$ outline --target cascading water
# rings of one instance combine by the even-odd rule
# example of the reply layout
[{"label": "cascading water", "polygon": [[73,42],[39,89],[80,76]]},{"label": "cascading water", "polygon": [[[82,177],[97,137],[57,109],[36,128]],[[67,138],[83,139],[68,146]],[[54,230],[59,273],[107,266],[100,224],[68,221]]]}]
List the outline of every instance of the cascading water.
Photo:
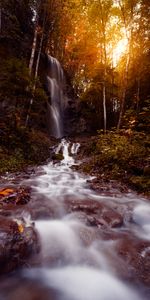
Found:
[{"label": "cascading water", "polygon": [[64,89],[65,81],[63,71],[60,64],[56,58],[49,56],[48,57],[48,73],[47,80],[48,90],[50,94],[50,101],[48,104],[49,115],[50,129],[50,134],[55,137],[57,138],[61,138],[64,134],[63,121],[63,116],[65,104],[65,100],[66,98],[64,94]]},{"label": "cascading water", "polygon": [[[104,195],[100,195],[90,189],[87,182],[87,177],[73,170],[71,166],[75,164],[74,157],[79,149],[80,144],[73,144],[63,139],[55,150],[57,155],[60,151],[63,155],[64,159],[58,163],[50,163],[38,169],[36,178],[35,176],[22,183],[32,187],[32,199],[28,204],[29,211],[33,213],[32,219],[39,234],[41,245],[41,250],[35,262],[23,271],[9,280],[0,293],[0,299],[5,300],[31,300],[33,299],[42,300],[139,300],[150,299],[144,295],[142,289],[129,284],[130,278],[134,273],[128,261],[118,254],[122,252],[121,244],[126,242],[125,247],[129,247],[132,242],[132,240],[138,244],[133,244],[132,252],[139,243],[146,246],[141,246],[140,251],[139,258],[144,264],[144,258],[149,256],[150,251],[150,247],[148,243],[150,239],[150,206],[143,198],[139,198],[133,194],[109,196]],[[123,221],[119,227],[107,226],[107,223],[103,223],[100,215],[98,226],[91,225],[96,215],[103,210],[108,212],[107,219],[110,213],[117,212],[122,214]],[[92,208],[95,212],[92,218]],[[39,210],[42,212],[39,217]],[[133,261],[137,258],[132,257]],[[88,206],[89,200],[91,206]],[[29,224],[29,217],[27,221]]]}]

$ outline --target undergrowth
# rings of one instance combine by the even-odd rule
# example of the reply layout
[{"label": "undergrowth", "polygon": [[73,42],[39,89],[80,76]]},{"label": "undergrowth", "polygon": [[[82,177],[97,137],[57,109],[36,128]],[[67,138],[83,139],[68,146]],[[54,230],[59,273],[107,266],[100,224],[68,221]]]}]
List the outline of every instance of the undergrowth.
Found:
[{"label": "undergrowth", "polygon": [[86,145],[85,154],[89,158],[89,151],[91,154],[91,158],[88,162],[83,165],[83,170],[87,173],[95,172],[99,175],[103,174],[106,179],[114,180],[114,179],[122,181],[126,183],[140,192],[148,193],[150,190],[150,168],[149,164],[150,160],[150,153],[149,149],[150,143],[150,137],[148,134],[141,132],[137,132],[129,130],[121,130],[120,132],[110,131],[105,135],[99,130],[98,135],[96,138]]}]

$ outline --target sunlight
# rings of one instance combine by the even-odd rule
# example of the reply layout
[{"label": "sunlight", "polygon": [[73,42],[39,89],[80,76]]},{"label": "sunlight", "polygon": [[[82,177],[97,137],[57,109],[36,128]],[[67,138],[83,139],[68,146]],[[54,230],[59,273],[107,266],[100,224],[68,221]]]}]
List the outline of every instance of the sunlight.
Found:
[{"label": "sunlight", "polygon": [[125,39],[120,40],[117,44],[113,52],[113,63],[114,67],[117,65],[121,57],[127,50],[128,42],[127,38],[123,38]]}]

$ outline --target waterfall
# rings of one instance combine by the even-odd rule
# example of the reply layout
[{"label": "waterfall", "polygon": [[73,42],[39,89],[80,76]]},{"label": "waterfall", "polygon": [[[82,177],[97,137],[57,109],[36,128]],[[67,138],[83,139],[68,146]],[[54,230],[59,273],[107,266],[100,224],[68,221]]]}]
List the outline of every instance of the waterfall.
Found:
[{"label": "waterfall", "polygon": [[55,137],[59,138],[63,137],[64,133],[64,128],[63,123],[64,119],[63,114],[64,116],[65,100],[66,98],[64,92],[65,80],[62,68],[60,64],[56,58],[49,56],[48,57],[48,69],[47,82],[47,86],[50,97],[50,101],[48,104],[48,108],[50,124],[50,134]]}]

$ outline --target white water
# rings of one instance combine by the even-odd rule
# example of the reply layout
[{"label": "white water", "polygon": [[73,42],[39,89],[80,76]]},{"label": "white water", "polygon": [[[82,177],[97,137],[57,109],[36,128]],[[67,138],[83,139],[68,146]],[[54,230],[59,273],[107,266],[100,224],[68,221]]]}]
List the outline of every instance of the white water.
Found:
[{"label": "white water", "polygon": [[51,120],[50,125],[50,129],[51,135],[57,138],[59,138],[63,136],[63,131],[64,133],[63,126],[63,112],[65,104],[65,97],[63,92],[64,88],[64,78],[63,71],[57,59],[50,56],[48,56],[49,64],[49,75],[47,76],[48,88],[51,98],[51,103],[48,104],[48,110],[50,115],[49,118]]},{"label": "white water", "polygon": [[[92,199],[106,204],[113,209],[118,208],[118,211],[122,213],[124,220],[124,226],[120,229],[106,229],[106,232],[117,233],[128,233],[131,237],[135,237],[139,240],[150,240],[150,205],[143,199],[138,198],[135,194],[112,196],[99,195],[89,189],[87,182],[88,178],[70,168],[74,163],[74,157],[79,149],[79,144],[72,144],[63,139],[55,150],[56,154],[62,151],[64,158],[60,163],[54,164],[52,162],[39,169],[39,175],[30,179],[25,183],[32,186],[33,192],[30,206],[33,210],[37,205],[41,208],[45,207],[47,212],[52,206],[57,216],[50,219],[41,218],[35,221],[35,225],[41,241],[40,263],[39,267],[23,271],[23,277],[22,281],[27,280],[31,283],[37,282],[37,286],[41,287],[43,292],[42,297],[35,299],[51,300],[50,296],[47,298],[44,293],[44,289],[53,290],[60,292],[52,300],[144,300],[144,296],[123,281],[122,275],[129,272],[128,265],[118,254],[116,250],[119,244],[120,239],[103,238],[100,231],[86,225],[83,213],[70,213],[66,211],[65,203],[66,199],[70,199],[74,202],[79,199],[83,201]],[[150,247],[148,247],[141,252],[141,258],[150,253]],[[18,294],[18,288],[12,287],[16,290],[15,295],[15,300],[20,300],[20,294]],[[13,300],[12,296],[2,298],[5,300]],[[19,281],[19,286],[24,284]]]},{"label": "white water", "polygon": [[135,300],[140,300],[140,298],[136,293],[126,286],[121,281],[107,273],[107,272],[85,266],[81,267],[82,266],[70,266],[68,267],[60,268],[52,270],[38,270],[40,269],[30,271],[29,274],[33,279],[36,276],[42,280],[45,285],[58,289],[62,292],[63,297],[60,299],[75,300]]}]

